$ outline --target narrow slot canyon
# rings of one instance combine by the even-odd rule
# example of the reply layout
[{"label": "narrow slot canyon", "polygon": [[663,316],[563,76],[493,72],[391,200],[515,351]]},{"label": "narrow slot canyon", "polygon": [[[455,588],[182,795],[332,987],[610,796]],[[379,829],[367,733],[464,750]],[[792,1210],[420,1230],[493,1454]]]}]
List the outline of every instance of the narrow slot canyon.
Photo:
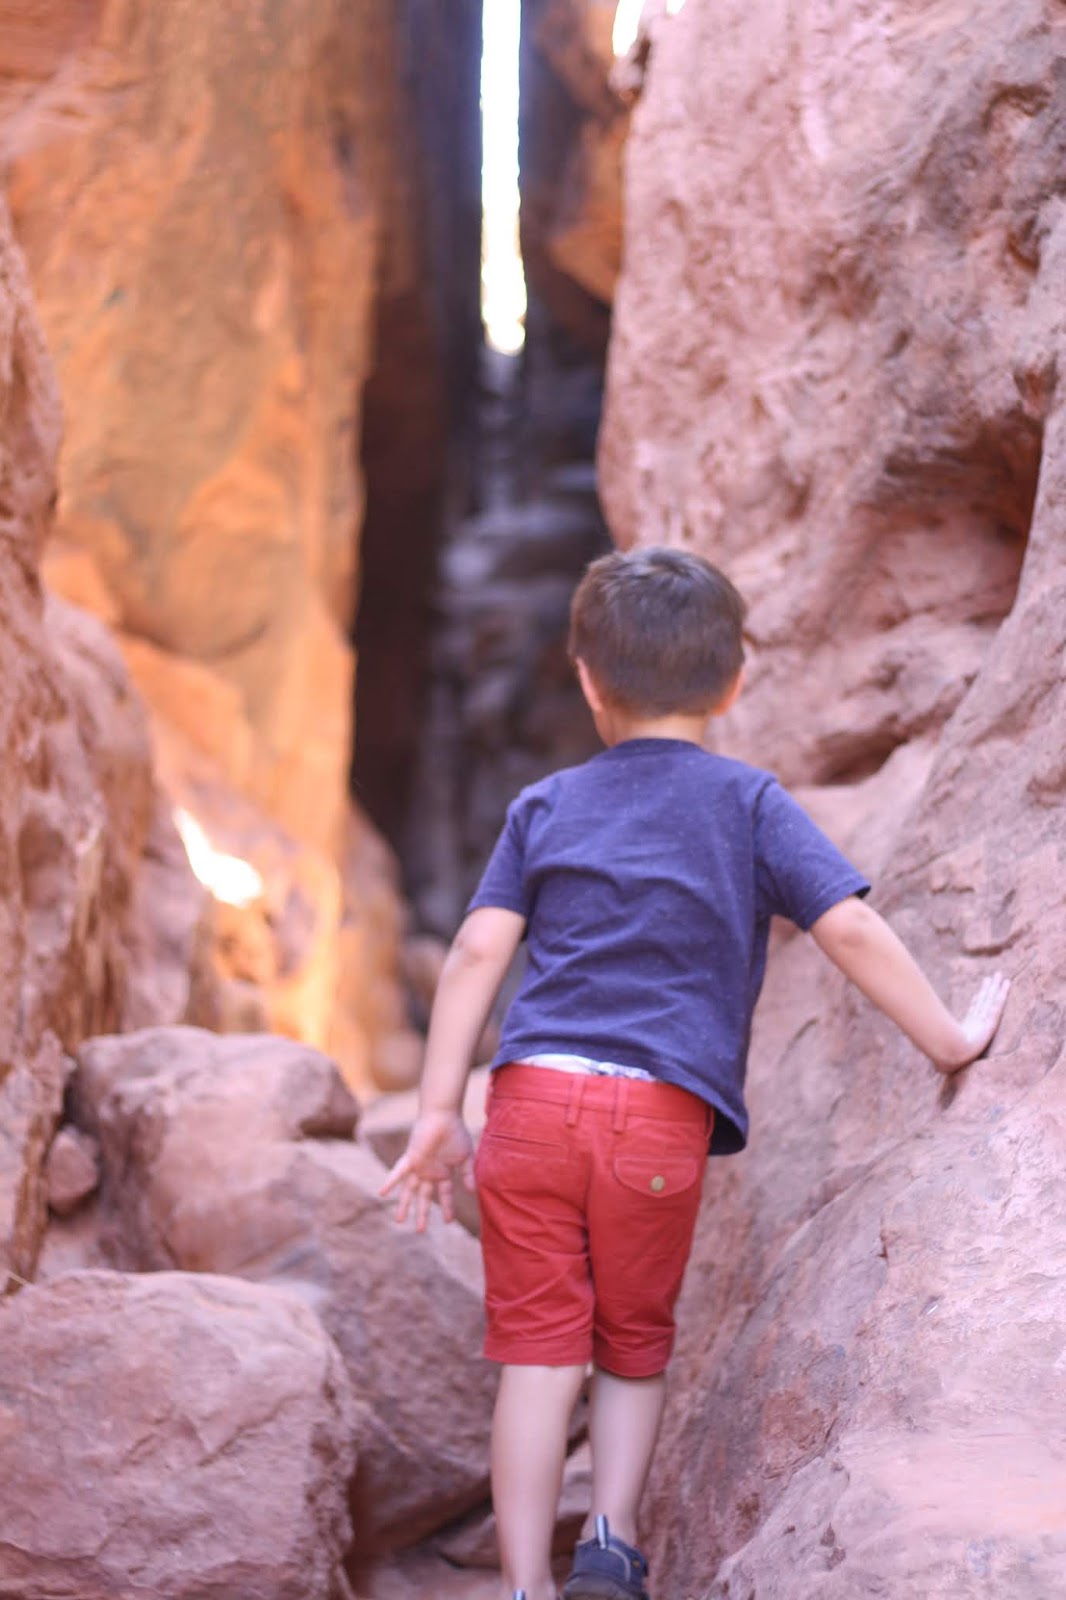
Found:
[{"label": "narrow slot canyon", "polygon": [[[467,42],[467,93],[462,116],[451,104],[415,121],[423,136],[422,170],[437,199],[422,246],[424,277],[446,291],[431,297],[429,338],[414,346],[412,307],[403,305],[378,326],[375,365],[365,394],[362,457],[368,507],[361,538],[353,792],[398,853],[417,931],[444,940],[453,934],[514,793],[525,784],[592,753],[597,741],[565,655],[569,595],[588,561],[610,547],[597,498],[594,461],[607,333],[616,238],[586,240],[583,277],[597,283],[599,296],[554,262],[551,244],[565,190],[583,177],[574,160],[587,121],[612,129],[625,118],[610,84],[612,6],[594,7],[585,36],[552,7],[499,6],[485,16],[481,103],[485,134],[470,124],[473,28]],[[613,227],[617,233],[620,172],[616,166]],[[448,130],[459,127],[464,137],[447,150]]]},{"label": "narrow slot canyon", "polygon": [[[0,1268],[0,1592],[12,1600],[501,1600],[488,1451],[497,1371],[480,1356],[484,1319],[476,1195],[417,1234],[378,1195],[413,1126],[429,1011],[445,954],[513,797],[600,748],[565,652],[570,595],[588,561],[615,547],[683,545],[728,571],[748,603],[744,692],[707,737],[715,751],[774,773],[874,885],[871,897],[959,1016],[993,969],[1013,982],[1004,1023],[987,1056],[948,1081],[790,924],[776,922],[748,1060],[751,1148],[709,1164],[641,1528],[656,1600],[842,1600],[873,1593],[950,1600],[1051,1600],[1066,1574],[1066,1454],[1056,1428],[1066,1336],[1065,827],[1066,458],[1061,301],[1066,280],[1064,26],[1051,0],[989,0],[979,13],[884,0],[875,27],[844,0],[232,0],[52,0],[0,3]],[[593,1493],[584,1396],[573,1419],[554,1543],[561,1584]],[[464,1110],[475,1139],[483,1127],[496,1017],[480,1039]]]}]

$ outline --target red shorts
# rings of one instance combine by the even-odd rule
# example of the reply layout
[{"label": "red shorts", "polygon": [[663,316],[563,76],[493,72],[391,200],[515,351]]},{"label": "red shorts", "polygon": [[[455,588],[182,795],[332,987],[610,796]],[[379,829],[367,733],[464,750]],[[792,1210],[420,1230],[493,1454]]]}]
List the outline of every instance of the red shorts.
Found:
[{"label": "red shorts", "polygon": [[493,1073],[487,1123],[479,1145],[476,1166],[486,1284],[486,1357],[501,1363],[561,1366],[593,1362],[616,1375],[633,1378],[653,1376],[665,1369],[674,1343],[674,1309],[691,1246],[714,1112],[690,1092],[669,1085],[510,1064]]}]

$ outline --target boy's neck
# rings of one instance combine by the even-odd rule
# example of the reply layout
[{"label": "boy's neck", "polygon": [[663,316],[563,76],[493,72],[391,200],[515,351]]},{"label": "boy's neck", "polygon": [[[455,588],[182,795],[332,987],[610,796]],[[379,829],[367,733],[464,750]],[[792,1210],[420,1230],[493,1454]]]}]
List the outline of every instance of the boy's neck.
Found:
[{"label": "boy's neck", "polygon": [[683,741],[705,748],[709,715],[705,712],[696,714],[674,713],[662,716],[652,716],[630,713],[619,708],[605,706],[595,717],[597,728],[603,742],[609,747],[634,739],[666,739]]}]

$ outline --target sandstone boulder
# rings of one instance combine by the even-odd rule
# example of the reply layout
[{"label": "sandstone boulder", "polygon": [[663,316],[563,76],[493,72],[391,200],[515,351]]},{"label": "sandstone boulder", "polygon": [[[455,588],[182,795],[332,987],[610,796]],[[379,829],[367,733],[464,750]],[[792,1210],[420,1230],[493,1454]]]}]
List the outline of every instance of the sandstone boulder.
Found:
[{"label": "sandstone boulder", "polygon": [[99,1152],[95,1139],[77,1129],[67,1127],[60,1129],[49,1150],[44,1170],[48,1206],[53,1213],[60,1216],[69,1215],[96,1190],[99,1182]]},{"label": "sandstone boulder", "polygon": [[29,1288],[1,1306],[0,1449],[0,1589],[13,1600],[111,1600],[139,1596],[182,1600],[351,1600],[341,1563],[351,1534],[344,1486],[353,1468],[355,1411],[342,1361],[315,1317],[289,1294],[228,1279],[169,1273],[136,1276],[96,1272],[71,1274],[47,1286]]},{"label": "sandstone boulder", "polygon": [[270,1036],[223,1037],[186,1029],[169,1029],[91,1041],[81,1052],[72,1090],[76,1121],[100,1138],[106,1246],[115,1265],[145,1270],[170,1268],[227,1273],[287,1288],[305,1297],[338,1343],[364,1413],[359,1425],[359,1466],[351,1496],[359,1553],[412,1542],[482,1500],[487,1490],[488,1433],[495,1378],[481,1358],[481,1278],[477,1247],[463,1230],[435,1222],[423,1237],[399,1230],[377,1192],[386,1170],[369,1151],[349,1140],[358,1111],[331,1062],[316,1052]]}]

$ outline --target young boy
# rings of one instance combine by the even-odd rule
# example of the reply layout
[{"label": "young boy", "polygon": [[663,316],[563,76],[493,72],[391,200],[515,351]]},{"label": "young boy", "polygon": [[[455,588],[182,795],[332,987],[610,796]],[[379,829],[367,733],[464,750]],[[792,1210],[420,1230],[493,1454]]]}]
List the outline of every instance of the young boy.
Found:
[{"label": "young boy", "polygon": [[[664,548],[609,555],[592,564],[574,597],[569,648],[605,750],[585,763],[530,786],[516,800],[443,971],[431,1019],[418,1122],[382,1191],[400,1190],[399,1219],[413,1207],[420,1229],[434,1197],[450,1219],[454,1175],[479,1190],[486,1283],[486,1356],[503,1364],[491,1442],[493,1492],[506,1594],[531,1600],[554,1600],[550,1550],[571,1412],[591,1360],[595,1366],[590,1415],[595,1536],[578,1546],[564,1600],[647,1600],[645,1560],[636,1546],[638,1508],[659,1428],[676,1301],[694,1230],[705,1157],[743,1149],[748,1127],[743,1088],[751,1015],[762,983],[771,915],[784,915],[812,934],[823,951],[945,1073],[974,1061],[992,1041],[1008,987],[998,974],[985,981],[961,1024],[947,1010],[895,935],[861,899],[870,886],[768,773],[709,753],[702,744],[709,718],[728,710],[741,685],[743,602],[724,575],[693,554]],[[522,936],[529,946],[524,978],[507,1014],[477,1161],[459,1111],[472,1052]]]}]

